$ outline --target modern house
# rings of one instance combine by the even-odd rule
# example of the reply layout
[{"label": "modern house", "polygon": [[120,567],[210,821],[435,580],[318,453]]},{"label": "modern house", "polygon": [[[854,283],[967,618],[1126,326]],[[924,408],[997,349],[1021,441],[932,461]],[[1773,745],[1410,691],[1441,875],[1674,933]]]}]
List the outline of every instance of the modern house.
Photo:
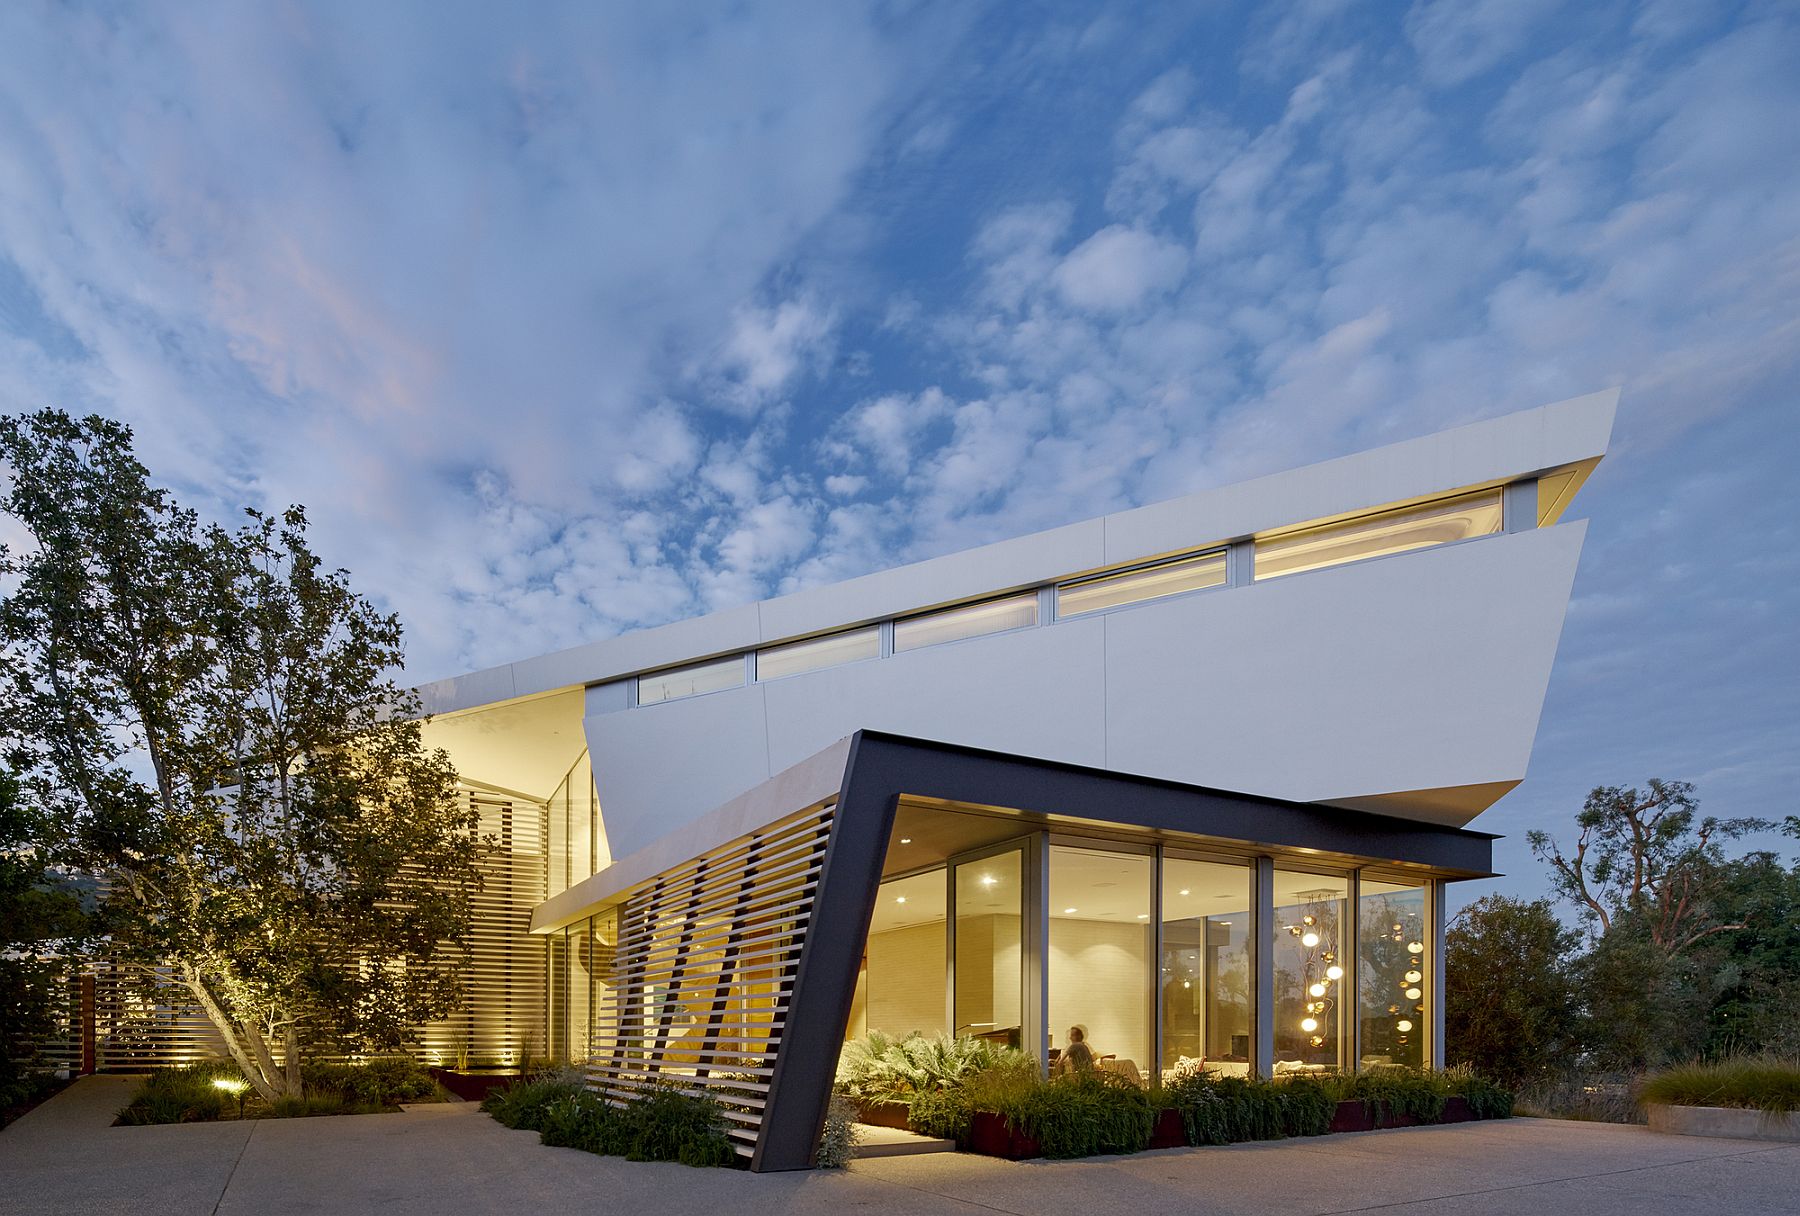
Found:
[{"label": "modern house", "polygon": [[753,1169],[809,1165],[841,1041],[867,1031],[977,1034],[1054,1058],[1076,1025],[1110,1068],[1146,1082],[1197,1065],[1264,1075],[1444,1061],[1441,967],[1445,883],[1490,873],[1492,837],[1466,826],[1524,777],[1585,531],[1563,515],[1606,448],[1618,394],[1607,392],[448,680],[425,688],[429,741],[448,749],[501,849],[488,880],[467,1012],[423,1033],[438,1057],[503,1062],[546,1053],[585,1062],[596,1087],[620,1094],[660,1080],[721,1094]]}]

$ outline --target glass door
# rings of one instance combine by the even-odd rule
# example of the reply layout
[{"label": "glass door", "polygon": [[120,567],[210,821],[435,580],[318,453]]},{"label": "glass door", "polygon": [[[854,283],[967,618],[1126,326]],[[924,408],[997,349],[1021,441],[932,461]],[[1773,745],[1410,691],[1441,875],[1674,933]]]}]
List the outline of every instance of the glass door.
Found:
[{"label": "glass door", "polygon": [[1014,846],[1005,850],[956,862],[953,866],[953,937],[952,1026],[955,1036],[968,1035],[1019,1048],[1023,1039],[1025,869],[1023,847]]}]

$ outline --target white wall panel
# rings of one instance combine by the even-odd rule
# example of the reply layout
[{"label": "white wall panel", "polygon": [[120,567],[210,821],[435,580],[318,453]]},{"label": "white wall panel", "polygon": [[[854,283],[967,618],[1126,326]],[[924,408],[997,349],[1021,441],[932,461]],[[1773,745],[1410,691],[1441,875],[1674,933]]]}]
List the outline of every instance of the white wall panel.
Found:
[{"label": "white wall panel", "polygon": [[763,684],[767,699],[771,769],[778,772],[857,729],[871,729],[1098,766],[1104,764],[1102,637],[1098,621],[1089,619],[951,643]]},{"label": "white wall panel", "polygon": [[761,686],[752,685],[656,705],[590,717],[585,722],[599,799],[612,856],[626,857],[771,776]]},{"label": "white wall panel", "polygon": [[1577,523],[1386,558],[1113,613],[1107,617],[1107,766],[1115,770],[1309,801],[1523,778],[1585,529]]}]

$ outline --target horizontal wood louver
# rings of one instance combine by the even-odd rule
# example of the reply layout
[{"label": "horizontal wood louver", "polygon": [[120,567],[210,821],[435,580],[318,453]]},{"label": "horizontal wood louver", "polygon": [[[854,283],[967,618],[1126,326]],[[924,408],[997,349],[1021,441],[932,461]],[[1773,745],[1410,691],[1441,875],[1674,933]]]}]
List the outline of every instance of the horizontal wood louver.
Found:
[{"label": "horizontal wood louver", "polygon": [[588,1070],[590,1086],[610,1098],[624,1099],[658,1084],[716,1098],[725,1109],[735,1147],[746,1158],[755,1150],[771,1075],[780,1052],[794,978],[811,923],[834,811],[827,805],[784,820],[670,870],[628,898],[618,909],[617,939],[607,960],[605,994],[595,1005],[595,1027]]},{"label": "horizontal wood louver", "polygon": [[532,910],[548,897],[549,832],[548,809],[542,804],[479,792],[464,791],[479,818],[479,832],[493,843],[481,860],[482,889],[474,895],[470,928],[470,956],[463,974],[463,1007],[446,1020],[421,1027],[421,1044],[426,1062],[451,1066],[515,1066],[547,1055],[548,956],[546,939],[529,934]]},{"label": "horizontal wood louver", "polygon": [[101,961],[94,965],[95,1067],[104,1070],[134,1070],[179,1066],[228,1055],[227,1049],[218,1032],[176,980],[174,968],[157,968],[160,985],[151,987],[137,970]]},{"label": "horizontal wood louver", "polygon": [[[548,896],[548,811],[542,804],[464,789],[459,793],[479,815],[480,833],[494,843],[480,861],[483,883],[473,901],[469,962],[463,970],[463,1006],[447,1020],[419,1027],[417,1045],[425,1062],[446,1065],[516,1065],[546,1056],[547,941],[528,932],[532,910]],[[95,1066],[103,1070],[130,1070],[179,1065],[227,1055],[226,1045],[184,988],[175,983],[173,968],[161,969],[162,986],[148,986],[141,974],[102,957],[72,971],[72,978],[85,969],[94,976]],[[59,1041],[53,1049],[66,1053],[74,1049]]]}]

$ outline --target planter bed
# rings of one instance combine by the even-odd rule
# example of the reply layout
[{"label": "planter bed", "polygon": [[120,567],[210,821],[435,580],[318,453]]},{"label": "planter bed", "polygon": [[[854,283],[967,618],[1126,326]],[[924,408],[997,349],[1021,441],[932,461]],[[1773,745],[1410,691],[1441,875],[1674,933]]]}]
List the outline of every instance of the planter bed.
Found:
[{"label": "planter bed", "polygon": [[[1374,1119],[1363,1102],[1353,1100],[1340,1103],[1331,1121],[1330,1133],[1359,1132],[1426,1125],[1471,1122],[1477,1119],[1464,1098],[1451,1096],[1446,1101],[1441,1117],[1427,1122],[1406,1114]],[[1039,1142],[1014,1129],[1003,1115],[978,1110],[972,1117],[967,1147],[972,1152],[1009,1160],[1024,1160],[1043,1156]],[[1148,1149],[1188,1147],[1186,1129],[1180,1110],[1162,1109],[1157,1112]],[[1800,1120],[1796,1120],[1794,1139],[1800,1139]],[[1759,1112],[1734,1112],[1754,1115]]]},{"label": "planter bed", "polygon": [[1474,1121],[1476,1117],[1463,1097],[1451,1096],[1446,1099],[1443,1113],[1436,1120],[1424,1120],[1408,1115],[1391,1115],[1378,1119],[1374,1118],[1369,1107],[1361,1101],[1353,1100],[1340,1102],[1328,1128],[1331,1133],[1359,1132],[1434,1124],[1448,1124]]},{"label": "planter bed", "polygon": [[518,1069],[453,1070],[433,1066],[426,1071],[445,1088],[464,1101],[481,1102],[492,1089],[506,1086],[520,1079],[522,1072]]},{"label": "planter bed", "polygon": [[860,1102],[857,1106],[859,1122],[867,1125],[891,1128],[901,1130],[912,1130],[909,1125],[909,1106],[904,1103],[880,1102]]},{"label": "planter bed", "polygon": [[1705,1137],[1800,1143],[1800,1113],[1766,1112],[1758,1109],[1738,1107],[1702,1107],[1647,1103],[1645,1107],[1649,1127],[1654,1131],[1671,1134]]}]

